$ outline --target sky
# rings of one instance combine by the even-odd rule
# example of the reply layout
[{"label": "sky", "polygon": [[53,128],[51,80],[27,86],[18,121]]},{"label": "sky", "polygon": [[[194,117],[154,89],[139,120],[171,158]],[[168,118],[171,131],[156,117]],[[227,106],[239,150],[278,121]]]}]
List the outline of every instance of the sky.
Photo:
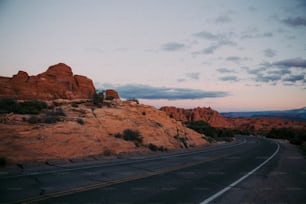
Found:
[{"label": "sky", "polygon": [[134,0],[0,0],[0,76],[11,76],[22,70],[27,71],[29,75],[36,75],[46,70],[49,66],[62,62],[72,67],[74,74],[85,75],[93,80],[97,89],[116,89],[122,98],[137,98],[142,103],[159,107],[168,105],[186,108],[201,107],[210,107],[222,112],[231,111],[280,110],[306,107],[306,0]]}]

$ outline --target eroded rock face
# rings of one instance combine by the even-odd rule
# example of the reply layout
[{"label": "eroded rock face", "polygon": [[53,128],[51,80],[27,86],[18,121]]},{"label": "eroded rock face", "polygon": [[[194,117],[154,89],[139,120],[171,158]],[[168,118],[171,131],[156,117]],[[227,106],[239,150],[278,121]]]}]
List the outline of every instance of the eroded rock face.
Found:
[{"label": "eroded rock face", "polygon": [[216,111],[210,108],[204,108],[206,107],[201,108],[187,109],[172,107],[162,107],[161,110],[167,113],[171,117],[177,120],[185,122],[187,121],[191,122],[194,121],[198,121],[202,120],[214,127],[221,128],[225,128],[238,130],[251,133],[249,134],[259,134],[266,133],[275,128],[280,128],[289,127],[299,129],[306,129],[306,122],[292,121],[283,119],[275,118],[226,118],[221,115]]},{"label": "eroded rock face", "polygon": [[20,71],[15,75],[11,78],[7,77],[0,77],[0,97],[3,98],[28,99],[39,99],[43,100],[64,99],[86,99],[91,97],[95,92],[95,88],[93,84],[92,80],[84,76],[77,75],[73,75],[72,69],[65,64],[61,63],[49,67],[46,72],[44,72],[35,76],[29,76],[25,71]]},{"label": "eroded rock face", "polygon": [[105,92],[106,97],[112,96],[113,97],[115,98],[113,99],[120,99],[118,92],[112,89],[110,89],[106,90],[106,94]]},{"label": "eroded rock face", "polygon": [[187,109],[172,107],[161,107],[160,111],[161,110],[164,111],[171,117],[177,120],[185,122],[188,121],[190,122],[194,121],[198,121],[202,120],[208,123],[212,126],[217,127],[232,128],[232,123],[222,116],[216,111],[210,108],[203,107],[203,108],[198,107],[198,108],[191,109]]},{"label": "eroded rock face", "polygon": [[[150,106],[131,104],[127,102],[122,102],[117,107],[105,108],[107,107],[93,109],[85,103],[81,103],[76,107],[72,107],[71,104],[64,104],[58,107],[62,109],[65,114],[60,122],[49,124],[31,124],[22,119],[32,117],[28,115],[9,114],[11,115],[0,114],[0,140],[3,145],[0,145],[0,153],[5,156],[9,163],[13,163],[33,161],[43,161],[51,159],[65,159],[79,157],[84,157],[98,155],[103,155],[106,150],[114,154],[123,154],[129,152],[151,152],[147,145],[152,144],[158,147],[168,148],[168,150],[182,148],[198,146],[204,145],[208,143],[199,133],[185,127],[182,123],[168,117],[166,113]],[[122,138],[115,137],[118,133],[122,133],[127,129],[138,131],[143,138],[142,144],[138,146],[132,141],[127,141]],[[39,115],[35,117],[43,117]]]}]

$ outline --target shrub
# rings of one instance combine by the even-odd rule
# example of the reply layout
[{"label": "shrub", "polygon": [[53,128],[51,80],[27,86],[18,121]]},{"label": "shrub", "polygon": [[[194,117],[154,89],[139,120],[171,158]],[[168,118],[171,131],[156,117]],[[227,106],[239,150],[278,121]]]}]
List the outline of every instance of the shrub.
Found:
[{"label": "shrub", "polygon": [[2,167],[6,165],[7,163],[7,161],[5,157],[1,156],[0,157],[0,167]]},{"label": "shrub", "polygon": [[106,96],[105,100],[114,100],[115,97],[113,95],[110,95]]},{"label": "shrub", "polygon": [[34,100],[21,102],[19,103],[14,99],[1,99],[0,102],[0,113],[10,113],[12,112],[18,114],[37,114],[41,112],[41,110],[45,109],[47,108],[47,104],[43,101]]},{"label": "shrub", "polygon": [[57,108],[54,110],[46,112],[46,115],[51,116],[66,116],[66,115],[63,109],[61,108]]},{"label": "shrub", "polygon": [[158,151],[162,151],[160,152],[168,151],[168,149],[162,146],[159,147],[154,144],[150,143],[147,147],[152,151],[155,151],[153,152]]},{"label": "shrub", "polygon": [[137,131],[135,131],[130,129],[126,129],[125,131],[124,129],[123,135],[123,139],[127,141],[134,141],[138,143],[142,143],[142,139],[143,139],[139,132]]},{"label": "shrub", "polygon": [[5,99],[1,99],[0,102],[0,113],[9,113],[13,112],[15,113],[18,109],[19,111],[20,107],[16,100],[14,99],[7,98]]},{"label": "shrub", "polygon": [[160,149],[154,144],[150,143],[148,146],[148,148],[152,151],[156,151]]},{"label": "shrub", "polygon": [[55,123],[61,120],[59,119],[61,118],[54,116],[49,117],[51,116],[43,118],[41,122],[44,123],[50,124]]},{"label": "shrub", "polygon": [[40,118],[35,116],[31,116],[28,120],[29,123],[32,124],[40,123],[41,121],[41,119]]},{"label": "shrub", "polygon": [[112,151],[108,149],[106,149],[103,151],[103,155],[106,156],[111,156],[112,155]]},{"label": "shrub", "polygon": [[20,107],[19,113],[22,114],[37,114],[41,112],[41,110],[46,109],[48,107],[46,103],[44,101],[32,100],[31,101],[27,101],[21,102],[19,103]]},{"label": "shrub", "polygon": [[84,120],[81,118],[77,118],[77,122],[82,125],[84,124]]},{"label": "shrub", "polygon": [[117,138],[122,138],[122,134],[120,133],[116,133],[115,136]]},{"label": "shrub", "polygon": [[73,102],[72,104],[71,102],[71,107],[72,107],[76,108],[80,106],[75,102]]}]

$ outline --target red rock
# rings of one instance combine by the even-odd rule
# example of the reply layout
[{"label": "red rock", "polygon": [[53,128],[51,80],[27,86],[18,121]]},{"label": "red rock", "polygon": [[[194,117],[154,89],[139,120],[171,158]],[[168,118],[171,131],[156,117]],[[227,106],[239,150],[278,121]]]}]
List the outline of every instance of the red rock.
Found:
[{"label": "red rock", "polygon": [[198,121],[202,120],[214,127],[221,128],[226,128],[238,130],[251,133],[252,134],[261,134],[266,133],[275,128],[284,128],[289,127],[293,128],[306,130],[306,123],[298,121],[293,121],[276,118],[226,118],[221,115],[216,111],[210,108],[204,108],[206,107],[201,108],[187,109],[172,107],[162,107],[160,110],[164,111],[171,117],[177,120],[185,122],[187,121],[191,122],[194,121]]},{"label": "red rock", "polygon": [[166,112],[169,116],[177,120],[185,122],[189,121],[189,122],[202,120],[208,123],[212,126],[217,127],[221,127],[230,128],[233,126],[232,125],[227,119],[222,116],[216,111],[210,108],[204,108],[206,107],[200,108],[200,107],[192,109],[187,109],[172,107],[162,107],[161,110]]},{"label": "red rock", "polygon": [[95,91],[92,80],[84,76],[77,75],[73,75],[72,68],[60,62],[59,64],[51,66],[44,72],[35,76],[29,76],[25,71],[20,71],[15,75],[11,78],[5,77],[0,77],[0,97],[4,98],[29,99],[54,100],[52,99],[84,99],[91,98]]},{"label": "red rock", "polygon": [[116,99],[120,99],[118,92],[112,89],[110,89],[106,90],[106,94],[105,92],[106,97],[111,96],[113,96],[115,100]]}]

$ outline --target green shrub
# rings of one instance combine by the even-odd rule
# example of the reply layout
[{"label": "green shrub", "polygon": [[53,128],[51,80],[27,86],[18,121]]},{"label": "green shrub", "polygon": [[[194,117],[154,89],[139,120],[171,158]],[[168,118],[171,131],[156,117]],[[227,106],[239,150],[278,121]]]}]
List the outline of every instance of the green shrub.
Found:
[{"label": "green shrub", "polygon": [[114,100],[115,97],[113,95],[110,95],[106,96],[105,100]]},{"label": "green shrub", "polygon": [[37,114],[41,112],[42,110],[47,108],[47,104],[43,101],[35,100],[33,100],[21,102],[18,103],[15,99],[1,99],[0,102],[0,113],[10,113],[12,112],[16,114]]},{"label": "green shrub", "polygon": [[35,116],[31,116],[28,120],[29,123],[32,124],[41,123],[41,119],[40,118]]},{"label": "green shrub", "polygon": [[84,120],[81,118],[77,118],[77,122],[82,125],[84,125]]},{"label": "green shrub", "polygon": [[80,106],[75,102],[73,102],[72,104],[71,102],[71,107],[72,107],[76,108]]},{"label": "green shrub", "polygon": [[115,136],[117,138],[122,138],[122,134],[120,133],[116,133]]},{"label": "green shrub", "polygon": [[108,149],[106,149],[103,151],[103,155],[106,156],[111,156],[112,155],[112,151]]},{"label": "green shrub", "polygon": [[65,112],[64,111],[62,108],[57,108],[54,110],[46,112],[46,115],[49,116],[66,116]]},{"label": "green shrub", "polygon": [[7,163],[7,161],[5,157],[1,156],[0,157],[0,167],[2,167],[6,165]]},{"label": "green shrub", "polygon": [[150,143],[148,146],[148,148],[152,151],[157,151],[160,149],[154,144]]},{"label": "green shrub", "polygon": [[135,131],[130,129],[126,129],[125,131],[124,129],[123,135],[123,139],[127,141],[134,141],[138,143],[142,143],[142,139],[143,139],[139,132],[137,130]]}]

